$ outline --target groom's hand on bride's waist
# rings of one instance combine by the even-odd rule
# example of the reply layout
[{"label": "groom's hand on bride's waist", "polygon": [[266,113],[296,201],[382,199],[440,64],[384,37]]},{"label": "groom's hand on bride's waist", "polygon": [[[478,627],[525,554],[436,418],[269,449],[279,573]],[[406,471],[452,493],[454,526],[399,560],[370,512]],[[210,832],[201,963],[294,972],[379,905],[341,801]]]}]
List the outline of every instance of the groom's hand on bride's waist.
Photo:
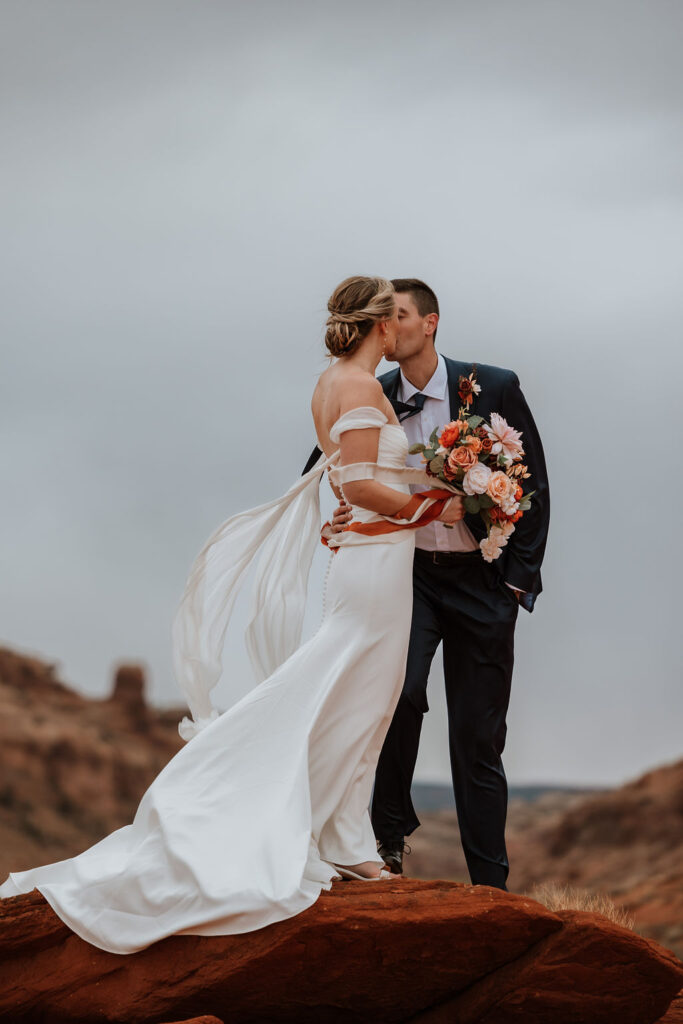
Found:
[{"label": "groom's hand on bride's waist", "polygon": [[[442,522],[450,525],[464,518],[464,505],[461,496],[455,496],[447,502],[438,518]],[[334,514],[330,526],[331,532],[336,533],[342,532],[352,520],[352,513],[351,506],[341,498]],[[416,494],[411,500],[420,504],[420,497]],[[405,506],[406,510],[411,502]],[[405,518],[411,518],[407,514]],[[404,511],[400,510],[399,514]]]},{"label": "groom's hand on bride's waist", "polygon": [[343,531],[352,519],[352,515],[351,506],[341,498],[335,512],[330,526],[332,533],[338,533]]}]

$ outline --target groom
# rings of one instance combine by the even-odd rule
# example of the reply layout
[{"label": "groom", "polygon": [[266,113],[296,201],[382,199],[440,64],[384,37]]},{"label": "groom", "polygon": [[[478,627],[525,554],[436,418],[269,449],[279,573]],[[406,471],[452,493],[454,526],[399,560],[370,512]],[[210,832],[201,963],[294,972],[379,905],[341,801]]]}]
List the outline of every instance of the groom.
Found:
[{"label": "groom", "polygon": [[[529,509],[518,522],[501,556],[490,564],[484,561],[478,545],[487,532],[479,516],[468,514],[451,529],[436,521],[416,531],[413,616],[404,686],[378,762],[372,805],[372,821],[381,857],[394,873],[401,873],[405,838],[420,825],[410,795],[423,717],[428,710],[426,691],[430,667],[438,645],[442,641],[452,777],[461,839],[472,884],[484,884],[504,889],[509,870],[505,841],[507,786],[502,760],[513,666],[515,624],[520,603],[530,613],[542,588],[540,571],[549,523],[549,489],[541,440],[514,371],[445,358],[434,349],[440,310],[435,293],[419,279],[395,279],[394,284],[400,327],[394,358],[399,367],[378,378],[412,444],[427,440],[432,431],[457,418],[470,387],[467,382],[472,373],[480,388],[468,410],[488,419],[496,411],[521,433],[529,475],[524,488],[535,492]],[[348,506],[341,504],[332,525],[341,529],[350,517]],[[408,457],[409,464],[423,466],[420,455]],[[312,467],[319,453],[316,448],[306,468]]]}]

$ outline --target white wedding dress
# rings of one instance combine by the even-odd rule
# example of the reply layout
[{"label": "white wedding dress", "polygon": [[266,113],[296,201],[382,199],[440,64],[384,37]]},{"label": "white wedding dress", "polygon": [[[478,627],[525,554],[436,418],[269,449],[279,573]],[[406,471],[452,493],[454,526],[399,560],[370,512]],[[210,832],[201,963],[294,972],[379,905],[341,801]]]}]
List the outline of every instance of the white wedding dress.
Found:
[{"label": "white wedding dress", "polygon": [[[172,934],[214,935],[252,931],[308,909],[337,876],[334,866],[379,861],[368,811],[376,764],[403,682],[411,619],[414,530],[404,529],[377,537],[344,533],[331,539],[340,547],[331,557],[321,625],[313,637],[299,647],[303,600],[312,552],[319,541],[318,485],[321,468],[331,467],[340,482],[374,476],[409,494],[408,484],[424,477],[404,467],[408,446],[404,431],[376,409],[363,407],[341,416],[329,434],[336,444],[343,430],[380,425],[378,463],[333,469],[339,455],[324,458],[281,499],[227,520],[196,560],[174,628],[176,670],[196,721],[185,720],[180,732],[191,738],[146,790],[133,821],[74,858],[10,875],[0,889],[1,898],[38,889],[63,921],[82,938],[104,950],[128,954]],[[211,709],[208,693],[221,673],[220,652],[234,592],[257,548],[262,553],[249,638],[252,660],[264,680],[222,715]],[[367,523],[382,518],[356,507],[353,518]]]}]

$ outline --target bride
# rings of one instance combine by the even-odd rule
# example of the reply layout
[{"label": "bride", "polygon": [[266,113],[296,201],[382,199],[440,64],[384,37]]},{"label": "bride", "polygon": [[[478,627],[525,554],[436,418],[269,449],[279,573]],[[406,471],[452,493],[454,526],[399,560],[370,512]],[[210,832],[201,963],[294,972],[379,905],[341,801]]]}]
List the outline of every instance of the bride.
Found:
[{"label": "bride", "polygon": [[[114,953],[131,953],[171,934],[216,935],[251,931],[302,912],[339,878],[380,879],[388,875],[378,857],[368,811],[376,764],[403,682],[411,619],[414,528],[436,518],[451,524],[464,515],[461,498],[430,489],[410,496],[409,484],[428,484],[424,472],[404,466],[409,443],[374,373],[383,355],[394,353],[399,329],[391,283],[381,278],[349,277],[330,298],[325,344],[336,361],[321,374],[312,398],[313,417],[322,455],[317,465],[278,500],[229,518],[211,537],[193,565],[173,628],[175,670],[193,716],[178,727],[188,742],[164,768],[143,796],[133,821],[74,858],[12,874],[0,888],[2,898],[38,889],[61,919],[84,940]],[[259,684],[222,715],[211,706],[210,693],[222,673],[221,652],[234,597],[248,567],[258,554],[252,618],[246,642]],[[300,642],[307,579],[319,532],[318,483],[325,468],[334,490],[352,505],[354,522],[342,532],[322,531],[331,552],[320,628],[306,644]]]}]

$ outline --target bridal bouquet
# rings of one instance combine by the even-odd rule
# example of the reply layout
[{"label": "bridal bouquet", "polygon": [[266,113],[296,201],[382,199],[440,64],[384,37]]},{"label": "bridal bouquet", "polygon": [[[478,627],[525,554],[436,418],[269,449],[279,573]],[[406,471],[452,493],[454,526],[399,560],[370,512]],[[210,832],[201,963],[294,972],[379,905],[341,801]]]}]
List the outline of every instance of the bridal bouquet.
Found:
[{"label": "bridal bouquet", "polygon": [[522,461],[524,454],[520,433],[512,427],[497,413],[491,413],[489,421],[468,411],[474,396],[481,391],[473,372],[469,377],[460,377],[459,395],[463,403],[457,418],[442,428],[433,431],[427,444],[415,444],[410,449],[411,454],[421,453],[426,465],[426,472],[444,482],[449,490],[464,496],[464,504],[467,512],[480,515],[487,528],[487,536],[479,542],[484,560],[491,562],[498,558],[515,528],[515,524],[529,508],[533,492],[524,493],[522,482],[531,476]]}]

